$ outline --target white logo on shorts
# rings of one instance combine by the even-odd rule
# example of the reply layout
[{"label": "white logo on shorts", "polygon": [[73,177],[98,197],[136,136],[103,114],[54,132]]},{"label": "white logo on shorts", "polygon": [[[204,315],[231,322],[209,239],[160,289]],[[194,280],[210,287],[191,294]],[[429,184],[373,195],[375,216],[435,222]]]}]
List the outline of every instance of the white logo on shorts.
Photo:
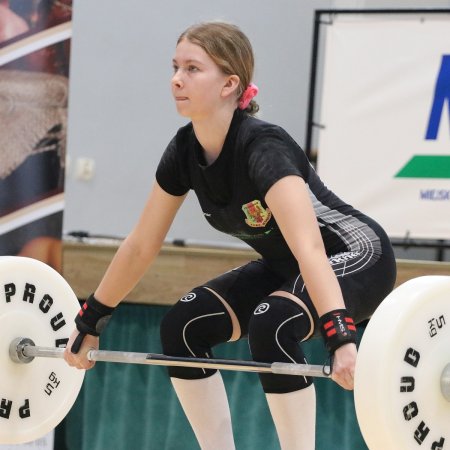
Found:
[{"label": "white logo on shorts", "polygon": [[269,310],[270,305],[267,303],[261,303],[256,309],[254,312],[254,315],[262,314]]},{"label": "white logo on shorts", "polygon": [[194,292],[190,292],[190,293],[184,296],[180,299],[180,301],[185,302],[189,302],[195,299],[196,298],[196,294]]}]

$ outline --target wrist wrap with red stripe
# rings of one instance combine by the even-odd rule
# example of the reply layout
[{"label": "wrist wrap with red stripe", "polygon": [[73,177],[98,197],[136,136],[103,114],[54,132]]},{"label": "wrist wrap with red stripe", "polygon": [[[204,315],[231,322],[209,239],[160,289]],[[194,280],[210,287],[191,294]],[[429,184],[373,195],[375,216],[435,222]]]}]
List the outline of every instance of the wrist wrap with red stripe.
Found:
[{"label": "wrist wrap with red stripe", "polygon": [[71,348],[71,353],[78,353],[84,338],[88,334],[95,336],[99,336],[108,323],[115,308],[102,304],[91,294],[81,308],[75,319],[76,327],[80,333],[75,340]]},{"label": "wrist wrap with red stripe", "polygon": [[332,354],[341,346],[348,343],[356,343],[356,328],[353,320],[347,313],[346,309],[337,309],[329,312],[320,317],[320,327],[322,335],[324,339],[327,350]]}]

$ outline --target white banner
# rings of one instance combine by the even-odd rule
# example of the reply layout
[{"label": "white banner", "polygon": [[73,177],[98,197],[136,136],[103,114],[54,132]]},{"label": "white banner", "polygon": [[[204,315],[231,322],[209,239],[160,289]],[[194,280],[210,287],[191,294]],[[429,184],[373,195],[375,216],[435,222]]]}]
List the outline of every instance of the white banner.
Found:
[{"label": "white banner", "polygon": [[7,445],[9,444],[1,445],[0,448],[2,450],[58,450],[54,448],[54,432],[52,431],[43,437],[28,443],[20,444],[13,444]]},{"label": "white banner", "polygon": [[318,172],[326,184],[347,202],[378,220],[386,229],[390,237],[403,238],[450,239],[450,14],[364,15],[337,14],[330,25],[321,25],[325,32],[323,81],[319,122],[324,128],[320,130],[318,144]]}]

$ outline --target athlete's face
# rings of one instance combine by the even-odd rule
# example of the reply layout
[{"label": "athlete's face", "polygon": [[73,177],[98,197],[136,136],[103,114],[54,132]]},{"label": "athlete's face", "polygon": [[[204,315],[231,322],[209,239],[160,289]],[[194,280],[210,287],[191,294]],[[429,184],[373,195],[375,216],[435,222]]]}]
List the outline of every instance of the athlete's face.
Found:
[{"label": "athlete's face", "polygon": [[224,74],[221,70],[203,49],[199,46],[184,39],[177,45],[173,62],[174,73],[172,79],[172,93],[176,102],[177,110],[182,116],[189,117],[193,120],[208,117],[223,104],[227,83],[230,77]]}]

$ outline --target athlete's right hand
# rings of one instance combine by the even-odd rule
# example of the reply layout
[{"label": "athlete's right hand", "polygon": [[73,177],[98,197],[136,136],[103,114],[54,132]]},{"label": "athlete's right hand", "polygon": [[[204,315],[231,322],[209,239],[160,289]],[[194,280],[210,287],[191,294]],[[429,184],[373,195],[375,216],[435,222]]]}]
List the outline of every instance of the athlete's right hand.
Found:
[{"label": "athlete's right hand", "polygon": [[354,376],[357,354],[356,344],[352,343],[348,343],[338,348],[335,352],[333,358],[332,373],[331,378],[344,389],[349,390],[354,390]]},{"label": "athlete's right hand", "polygon": [[95,336],[87,334],[84,337],[79,350],[77,353],[72,353],[72,346],[79,333],[78,329],[75,329],[72,333],[70,337],[64,353],[64,358],[69,365],[76,368],[88,370],[94,367],[96,361],[90,361],[87,357],[87,353],[91,350],[97,350],[99,347],[99,338]]}]

